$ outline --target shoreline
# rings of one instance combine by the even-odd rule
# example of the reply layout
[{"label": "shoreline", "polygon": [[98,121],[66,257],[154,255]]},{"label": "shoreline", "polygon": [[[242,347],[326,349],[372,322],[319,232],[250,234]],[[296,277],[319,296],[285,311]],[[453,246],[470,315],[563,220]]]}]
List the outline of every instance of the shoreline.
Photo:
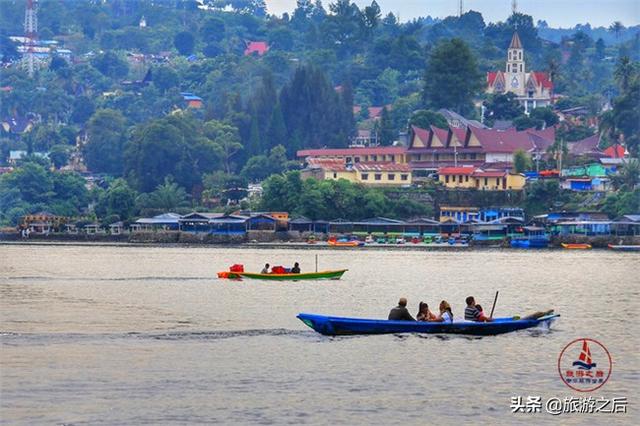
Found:
[{"label": "shoreline", "polygon": [[[544,248],[529,249],[506,247],[502,245],[468,245],[464,246],[413,244],[386,245],[382,244],[376,245],[372,244],[358,247],[335,247],[324,244],[292,243],[254,243],[202,244],[147,242],[119,242],[97,241],[84,241],[36,240],[26,241],[20,240],[16,241],[0,240],[0,246],[50,246],[73,247],[117,247],[130,248],[134,247],[171,248],[224,248],[237,250],[244,249],[256,249],[260,250],[277,249],[308,250],[337,251],[382,251],[386,250],[409,251],[422,251],[426,252],[433,251],[492,251],[499,250],[519,252],[544,251],[569,251],[574,252],[577,250],[566,250],[561,247],[551,246]],[[605,247],[593,247],[592,249],[579,251],[612,251]]]}]

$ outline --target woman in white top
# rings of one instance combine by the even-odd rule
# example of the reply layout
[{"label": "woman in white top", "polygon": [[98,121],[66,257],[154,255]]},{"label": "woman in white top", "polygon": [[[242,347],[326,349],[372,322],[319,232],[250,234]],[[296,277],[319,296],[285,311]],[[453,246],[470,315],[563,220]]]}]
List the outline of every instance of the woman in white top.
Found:
[{"label": "woman in white top", "polygon": [[439,322],[443,322],[452,323],[453,321],[453,316],[452,311],[450,305],[447,301],[443,300],[439,305],[440,315],[434,320],[432,321]]}]

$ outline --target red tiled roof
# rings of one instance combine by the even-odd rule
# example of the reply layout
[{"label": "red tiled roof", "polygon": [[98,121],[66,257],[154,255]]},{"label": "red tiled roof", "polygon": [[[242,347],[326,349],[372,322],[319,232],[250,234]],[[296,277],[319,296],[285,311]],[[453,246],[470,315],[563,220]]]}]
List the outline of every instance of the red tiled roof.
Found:
[{"label": "red tiled roof", "polygon": [[454,133],[456,137],[460,142],[464,144],[466,137],[467,129],[465,128],[459,128],[451,127],[452,132]]},{"label": "red tiled roof", "polygon": [[497,72],[488,72],[487,75],[487,81],[489,86],[492,86],[496,78],[497,74]]},{"label": "red tiled roof", "polygon": [[402,163],[394,163],[392,162],[380,163],[364,162],[354,163],[353,168],[362,172],[371,171],[371,172],[380,171],[387,171],[408,172],[411,170],[408,164]]},{"label": "red tiled roof", "polygon": [[[386,106],[370,106],[372,107],[368,107],[368,114],[370,119],[373,119],[381,117],[382,111],[385,107]],[[361,106],[356,105],[354,106],[353,107],[353,113],[355,114],[359,114],[362,110]],[[386,107],[389,112],[391,108],[391,105],[387,105]]]},{"label": "red tiled roof", "polygon": [[309,159],[308,164],[310,168],[315,169],[321,169],[333,171],[342,171],[346,170],[346,166],[344,160],[336,159]]},{"label": "red tiled roof", "polygon": [[522,150],[526,152],[533,150],[535,146],[526,131],[519,132],[513,129],[502,131],[498,131],[490,129],[470,128],[471,132],[475,135],[486,152],[495,153],[512,153],[518,150]]},{"label": "red tiled roof", "polygon": [[448,137],[448,130],[446,129],[441,129],[434,126],[430,126],[432,131],[444,145],[446,145]]},{"label": "red tiled roof", "polygon": [[330,156],[344,156],[367,155],[398,155],[406,153],[406,147],[400,146],[385,146],[383,147],[373,147],[351,148],[325,149],[315,149],[301,150],[297,152],[297,157],[307,157]]},{"label": "red tiled roof", "polygon": [[429,139],[429,131],[425,129],[420,128],[413,125],[411,127],[414,134],[423,142],[425,146],[427,146]]},{"label": "red tiled roof", "polygon": [[549,74],[545,72],[532,72],[538,84],[539,85],[550,90],[553,90],[553,83],[550,79]]},{"label": "red tiled roof", "polygon": [[265,54],[269,49],[267,42],[261,41],[251,41],[246,43],[247,45],[243,55],[247,56],[253,53],[257,53],[261,56]]},{"label": "red tiled roof", "polygon": [[625,154],[625,148],[618,144],[605,148],[604,153],[605,155],[611,158],[623,158]]},{"label": "red tiled roof", "polygon": [[594,153],[598,153],[599,151],[598,147],[599,143],[599,135],[593,135],[589,137],[575,142],[568,142],[567,144],[569,152],[573,155],[582,155]]},{"label": "red tiled roof", "polygon": [[460,167],[443,167],[438,169],[438,175],[472,175],[475,170],[475,166],[464,166]]}]

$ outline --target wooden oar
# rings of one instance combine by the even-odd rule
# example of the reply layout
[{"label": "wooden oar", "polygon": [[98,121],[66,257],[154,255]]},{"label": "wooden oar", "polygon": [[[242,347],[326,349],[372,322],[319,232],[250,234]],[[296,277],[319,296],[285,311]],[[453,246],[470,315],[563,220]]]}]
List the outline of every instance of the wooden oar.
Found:
[{"label": "wooden oar", "polygon": [[500,291],[496,291],[496,292],[493,304],[490,315],[490,318],[492,318],[494,313],[494,310],[496,305],[499,292]]}]

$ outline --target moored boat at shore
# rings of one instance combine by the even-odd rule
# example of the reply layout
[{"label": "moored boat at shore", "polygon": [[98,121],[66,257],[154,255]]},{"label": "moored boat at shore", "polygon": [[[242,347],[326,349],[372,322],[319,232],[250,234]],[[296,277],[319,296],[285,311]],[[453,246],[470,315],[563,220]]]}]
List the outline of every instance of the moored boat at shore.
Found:
[{"label": "moored boat at shore", "polygon": [[640,245],[620,245],[608,244],[608,248],[613,249],[611,250],[626,251],[640,251]]},{"label": "moored boat at shore", "polygon": [[250,279],[256,279],[278,281],[288,281],[311,280],[322,280],[327,279],[336,280],[340,279],[347,269],[341,269],[339,270],[332,270],[304,273],[269,273],[265,274],[240,271],[224,271],[218,273],[218,278],[241,279],[245,278]]},{"label": "moored boat at shore", "polygon": [[435,322],[407,321],[383,320],[358,318],[336,317],[313,314],[301,313],[296,317],[305,324],[317,332],[326,335],[392,334],[405,333],[448,334],[474,335],[481,336],[502,334],[524,329],[540,326],[549,326],[560,314],[549,314],[536,319],[516,319],[512,317],[496,318],[491,322],[455,321],[453,323]]},{"label": "moored boat at shore", "polygon": [[592,248],[591,244],[585,243],[561,243],[561,246],[565,249],[575,249],[579,250],[590,249]]}]

